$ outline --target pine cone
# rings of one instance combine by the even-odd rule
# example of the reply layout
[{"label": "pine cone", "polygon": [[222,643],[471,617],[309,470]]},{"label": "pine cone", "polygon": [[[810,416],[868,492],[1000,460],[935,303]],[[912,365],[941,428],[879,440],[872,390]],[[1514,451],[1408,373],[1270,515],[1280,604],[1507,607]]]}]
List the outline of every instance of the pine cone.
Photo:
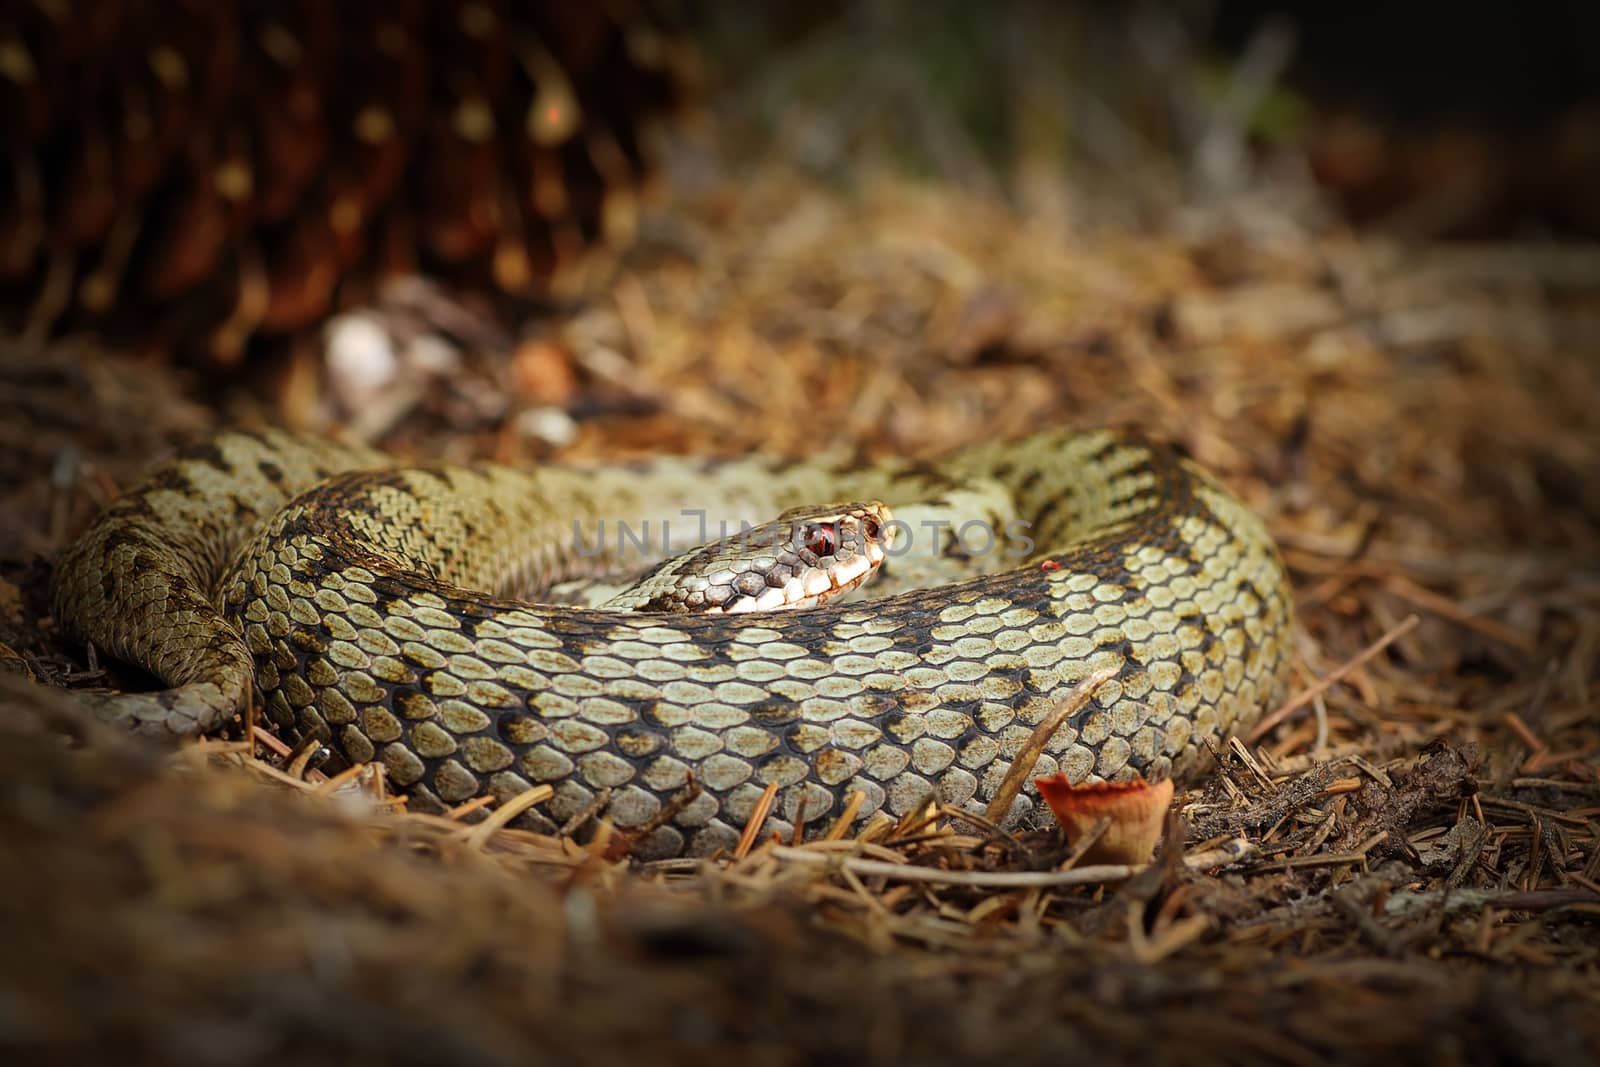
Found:
[{"label": "pine cone", "polygon": [[383,278],[419,270],[528,303],[569,294],[589,250],[630,236],[636,195],[649,170],[645,134],[683,96],[685,51],[650,8],[625,0],[585,5],[507,0],[235,0],[95,1],[10,4],[0,18],[0,105],[9,117],[0,180],[0,301],[10,326],[45,334],[79,327],[232,364],[254,339],[289,335],[366,296]]}]

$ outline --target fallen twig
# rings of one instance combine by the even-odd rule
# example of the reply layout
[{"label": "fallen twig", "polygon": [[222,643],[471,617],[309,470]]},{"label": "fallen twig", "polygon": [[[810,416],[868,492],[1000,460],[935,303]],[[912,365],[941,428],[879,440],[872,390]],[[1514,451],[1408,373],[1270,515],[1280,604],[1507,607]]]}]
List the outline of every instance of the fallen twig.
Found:
[{"label": "fallen twig", "polygon": [[[1149,865],[1108,864],[1051,871],[1029,872],[956,871],[909,864],[832,855],[807,847],[773,846],[770,854],[779,860],[816,866],[836,866],[858,876],[883,877],[900,881],[994,889],[1047,888],[1123,881],[1144,871]],[[1205,870],[1237,862],[1252,855],[1256,847],[1242,837],[1212,849],[1184,857],[1183,865],[1190,870]]]},{"label": "fallen twig", "polygon": [[1016,756],[996,792],[985,809],[985,817],[997,825],[1001,824],[1027,779],[1032,773],[1045,747],[1066,719],[1083,707],[1100,685],[1116,675],[1121,668],[1106,668],[1086,676],[1066,697],[1060,700],[1043,721],[1036,726],[1026,743]]},{"label": "fallen twig", "polygon": [[1420,616],[1411,614],[1355,657],[1340,666],[1319,681],[1296,694],[1278,708],[1259,721],[1248,734],[1248,740],[1254,743],[1294,712],[1334,685],[1353,671],[1368,662],[1394,642],[1420,624]]}]

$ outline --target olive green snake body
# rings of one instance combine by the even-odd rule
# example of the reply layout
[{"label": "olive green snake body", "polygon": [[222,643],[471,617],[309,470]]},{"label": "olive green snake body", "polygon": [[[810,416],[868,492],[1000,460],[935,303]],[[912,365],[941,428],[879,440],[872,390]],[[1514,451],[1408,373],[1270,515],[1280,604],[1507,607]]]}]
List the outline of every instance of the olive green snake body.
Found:
[{"label": "olive green snake body", "polygon": [[[191,735],[217,729],[255,699],[284,731],[326,739],[341,763],[378,762],[416,810],[441,811],[487,792],[503,799],[548,782],[555,794],[522,817],[547,832],[588,811],[641,834],[635,855],[702,854],[732,845],[769,785],[779,787],[765,830],[827,827],[860,791],[859,815],[908,813],[933,798],[981,812],[1034,729],[1084,677],[1107,668],[1116,672],[1050,738],[1032,773],[1064,773],[1074,783],[1187,774],[1225,735],[1254,719],[1285,685],[1292,613],[1285,570],[1261,520],[1175,449],[1115,431],[1059,431],[965,448],[934,463],[667,459],[598,468],[405,465],[377,451],[279,432],[228,432],[165,463],[109,506],[58,562],[53,595],[60,622],[102,651],[148,668],[170,688],[101,699],[102,713],[150,733]],[[1026,539],[996,565],[997,541],[969,577],[878,598],[738,616],[629,613],[519,599],[564,577],[613,566],[634,546],[614,533],[679,524],[639,552],[659,557],[694,519],[767,518],[793,505],[840,499],[937,500],[972,482],[1002,486]],[[1038,801],[1029,786],[1003,820],[1014,826]],[[952,542],[912,531],[912,550],[948,551]]]}]

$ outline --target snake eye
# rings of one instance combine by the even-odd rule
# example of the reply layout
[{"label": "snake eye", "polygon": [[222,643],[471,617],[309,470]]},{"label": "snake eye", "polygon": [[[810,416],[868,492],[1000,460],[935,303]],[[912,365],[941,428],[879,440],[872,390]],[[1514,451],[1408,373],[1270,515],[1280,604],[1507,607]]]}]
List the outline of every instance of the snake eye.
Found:
[{"label": "snake eye", "polygon": [[862,524],[864,533],[869,541],[876,542],[880,540],[881,526],[879,521],[876,516],[868,515],[863,518]]},{"label": "snake eye", "polygon": [[833,526],[825,524],[811,525],[804,532],[804,546],[809,552],[818,557],[830,556],[834,554],[837,546],[837,537]]}]

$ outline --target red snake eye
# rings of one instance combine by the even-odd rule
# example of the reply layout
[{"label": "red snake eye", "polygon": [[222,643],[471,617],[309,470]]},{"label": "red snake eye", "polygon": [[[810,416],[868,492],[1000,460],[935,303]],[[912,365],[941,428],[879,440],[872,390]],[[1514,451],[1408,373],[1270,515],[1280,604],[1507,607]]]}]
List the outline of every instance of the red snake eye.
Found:
[{"label": "red snake eye", "polygon": [[837,537],[832,525],[816,525],[807,528],[804,534],[804,547],[814,555],[819,557],[830,556],[834,554],[837,546]]}]

